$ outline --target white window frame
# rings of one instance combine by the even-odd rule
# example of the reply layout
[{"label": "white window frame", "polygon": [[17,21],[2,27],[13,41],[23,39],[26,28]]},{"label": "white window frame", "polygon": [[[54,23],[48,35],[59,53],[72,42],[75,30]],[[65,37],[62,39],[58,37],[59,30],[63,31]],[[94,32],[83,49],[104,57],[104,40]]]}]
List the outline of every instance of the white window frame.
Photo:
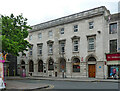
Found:
[{"label": "white window frame", "polygon": [[[73,52],[79,52],[79,40],[78,39],[74,39],[73,42]],[[77,50],[75,50],[75,47],[77,47]],[[77,43],[74,42],[78,41],[77,42]]]},{"label": "white window frame", "polygon": [[61,28],[60,31],[61,35],[65,34],[64,33],[64,28]]},{"label": "white window frame", "polygon": [[[88,38],[88,51],[94,51],[95,50],[95,37],[90,37]],[[93,41],[92,42],[90,42],[90,39],[93,39]],[[91,47],[91,46],[93,46]],[[93,48],[92,48],[93,47]]]},{"label": "white window frame", "polygon": [[42,55],[42,44],[41,44],[39,45],[38,46],[38,55]]},{"label": "white window frame", "polygon": [[48,36],[51,37],[53,36],[53,34],[52,30],[48,32]]},{"label": "white window frame", "polygon": [[[114,23],[110,23],[109,25],[109,34],[116,34],[118,29],[118,22],[112,22]],[[110,26],[114,24],[117,24],[117,27],[115,31],[113,32],[114,31],[110,31],[111,27],[110,29]]]},{"label": "white window frame", "polygon": [[39,33],[38,36],[39,39],[42,39],[42,33]]},{"label": "white window frame", "polygon": [[94,21],[90,21],[92,22],[89,22],[89,29],[93,29],[94,27]]},{"label": "white window frame", "polygon": [[[60,53],[65,53],[65,41],[61,41],[60,44]],[[64,51],[62,50],[64,47]]]},{"label": "white window frame", "polygon": [[74,32],[78,32],[78,25],[77,24],[73,26],[73,28]]},{"label": "white window frame", "polygon": [[48,54],[53,54],[53,44],[48,44]]}]

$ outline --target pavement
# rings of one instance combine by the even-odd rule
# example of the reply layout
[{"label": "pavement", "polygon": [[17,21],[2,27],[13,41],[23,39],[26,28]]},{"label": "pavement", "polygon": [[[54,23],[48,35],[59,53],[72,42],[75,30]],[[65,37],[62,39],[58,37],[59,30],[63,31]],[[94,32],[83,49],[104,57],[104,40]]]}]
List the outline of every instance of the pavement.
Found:
[{"label": "pavement", "polygon": [[14,89],[27,90],[31,90],[40,89],[47,88],[50,86],[48,84],[36,83],[26,83],[28,84],[21,82],[17,81],[19,80],[55,80],[59,81],[57,80],[62,81],[67,81],[82,82],[114,82],[119,83],[120,81],[120,80],[116,79],[117,80],[113,79],[104,79],[90,78],[67,78],[53,77],[21,77],[17,76],[15,77],[6,77],[6,82],[7,84],[6,89],[9,90]]}]

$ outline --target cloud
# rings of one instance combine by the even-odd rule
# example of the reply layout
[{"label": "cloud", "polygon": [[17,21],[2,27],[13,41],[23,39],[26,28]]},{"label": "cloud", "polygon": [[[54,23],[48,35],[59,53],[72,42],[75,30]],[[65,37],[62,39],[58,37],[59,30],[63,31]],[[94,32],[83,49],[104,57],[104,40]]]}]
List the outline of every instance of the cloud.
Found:
[{"label": "cloud", "polygon": [[72,14],[80,12],[86,10],[101,6],[105,6],[109,9],[110,9],[112,13],[117,12],[117,4],[118,0],[109,0],[109,3],[108,0],[88,0],[90,1],[86,0],[2,0],[1,2],[2,4],[0,6],[0,13],[4,15],[10,15],[12,12],[14,15],[18,15],[22,13],[23,13],[23,16],[27,18],[28,18],[28,24],[33,25],[47,21],[58,18]]}]

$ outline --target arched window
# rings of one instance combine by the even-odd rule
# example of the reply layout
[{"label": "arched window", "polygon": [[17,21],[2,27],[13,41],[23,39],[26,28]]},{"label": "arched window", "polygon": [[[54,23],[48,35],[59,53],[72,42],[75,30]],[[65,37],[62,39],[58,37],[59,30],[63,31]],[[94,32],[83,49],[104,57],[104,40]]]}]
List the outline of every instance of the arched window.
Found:
[{"label": "arched window", "polygon": [[66,72],[66,63],[65,59],[62,58],[60,61],[60,72],[62,72],[62,71]]},{"label": "arched window", "polygon": [[74,58],[73,61],[73,72],[80,72],[80,60],[78,58]]},{"label": "arched window", "polygon": [[30,60],[29,65],[29,72],[34,72],[34,64],[32,60]]},{"label": "arched window", "polygon": [[95,61],[97,60],[93,57],[91,57],[87,60],[90,61]]},{"label": "arched window", "polygon": [[54,62],[50,57],[50,59],[48,63],[48,70],[54,70]]},{"label": "arched window", "polygon": [[38,63],[38,72],[43,72],[43,61],[41,59]]}]

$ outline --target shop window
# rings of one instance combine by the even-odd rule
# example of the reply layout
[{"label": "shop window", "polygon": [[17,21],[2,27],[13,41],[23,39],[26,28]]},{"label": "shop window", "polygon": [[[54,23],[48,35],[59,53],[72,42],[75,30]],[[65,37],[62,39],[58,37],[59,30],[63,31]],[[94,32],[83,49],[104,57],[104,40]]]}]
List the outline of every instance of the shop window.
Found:
[{"label": "shop window", "polygon": [[64,58],[61,58],[60,63],[60,72],[66,72],[66,62]]},{"label": "shop window", "polygon": [[29,72],[34,72],[34,64],[32,60],[30,60],[29,65]]},{"label": "shop window", "polygon": [[117,52],[117,39],[115,40],[110,40],[110,53],[114,53]]},{"label": "shop window", "polygon": [[78,58],[74,58],[73,63],[73,72],[80,72],[80,60]]},{"label": "shop window", "polygon": [[41,59],[38,63],[38,72],[43,72],[43,61]]},{"label": "shop window", "polygon": [[50,59],[48,63],[48,70],[54,70],[54,62],[50,57]]},{"label": "shop window", "polygon": [[110,34],[114,34],[117,33],[117,23],[113,23],[109,25],[109,32]]},{"label": "shop window", "polygon": [[115,77],[113,78],[117,77],[115,78],[120,78],[120,65],[116,66],[112,65],[114,66],[108,66],[108,77],[112,78]]}]

